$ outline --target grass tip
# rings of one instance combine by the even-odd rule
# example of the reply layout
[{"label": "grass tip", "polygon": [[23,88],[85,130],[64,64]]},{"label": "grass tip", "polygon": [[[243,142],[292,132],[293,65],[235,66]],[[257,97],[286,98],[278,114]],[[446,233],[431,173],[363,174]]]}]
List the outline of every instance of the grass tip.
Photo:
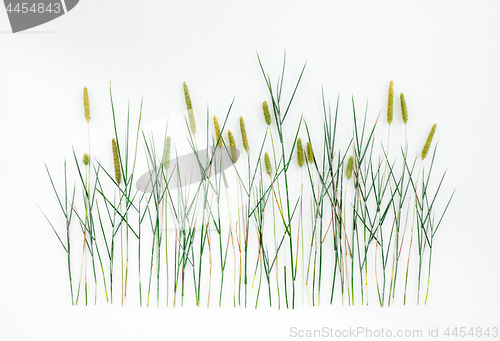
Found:
[{"label": "grass tip", "polygon": [[84,153],[83,158],[83,162],[85,166],[89,165],[90,161],[89,155],[86,153]]},{"label": "grass tip", "polygon": [[171,137],[169,136],[168,135],[165,142],[164,151],[163,165],[166,171],[167,170],[168,170],[170,163],[170,157],[171,141]]},{"label": "grass tip", "polygon": [[314,161],[314,155],[311,142],[308,142],[307,145],[307,160],[309,163],[313,163]]},{"label": "grass tip", "polygon": [[264,159],[266,171],[269,176],[271,176],[272,172],[272,169],[270,159],[268,154],[266,151]]},{"label": "grass tip", "polygon": [[213,119],[214,125],[216,137],[216,142],[218,147],[221,148],[222,148],[222,140],[219,123],[217,118],[214,114]]},{"label": "grass tip", "polygon": [[297,160],[299,167],[302,167],[304,163],[304,153],[302,145],[302,142],[300,138],[298,138],[297,141]]},{"label": "grass tip", "polygon": [[84,87],[83,93],[84,101],[84,105],[85,117],[88,124],[90,120],[90,109],[89,102],[88,91],[87,87]]},{"label": "grass tip", "polygon": [[112,147],[114,164],[115,172],[115,178],[118,185],[119,186],[121,182],[121,173],[120,162],[118,152],[118,148],[116,140],[113,137],[112,142]]},{"label": "grass tip", "polygon": [[437,126],[436,122],[431,129],[431,131],[430,131],[425,144],[422,151],[421,156],[421,157],[423,161],[426,157],[429,151],[432,140]]},{"label": "grass tip", "polygon": [[267,101],[264,101],[262,107],[263,107],[263,111],[266,123],[269,126],[271,123],[271,116],[269,110]]},{"label": "grass tip", "polygon": [[408,118],[407,106],[406,103],[405,98],[403,93],[401,93],[400,96],[401,106],[402,114],[402,118],[405,124],[407,124]]},{"label": "grass tip", "polygon": [[247,135],[245,125],[243,118],[244,117],[240,117],[240,129],[242,137],[242,140],[244,148],[247,153],[249,152],[249,148]]},{"label": "grass tip", "polygon": [[196,133],[196,123],[193,108],[192,110],[192,105],[187,85],[184,81],[183,86],[185,99],[186,105],[188,112],[189,123],[191,132],[194,136]]},{"label": "grass tip", "polygon": [[387,121],[389,125],[392,123],[393,117],[393,100],[394,94],[393,85],[393,81],[391,80],[390,82],[388,98],[387,118]]},{"label": "grass tip", "polygon": [[235,142],[234,137],[231,131],[229,129],[228,131],[228,138],[230,147],[231,157],[233,163],[237,163],[236,162],[238,158]]},{"label": "grass tip", "polygon": [[346,175],[347,179],[350,179],[352,177],[352,173],[354,164],[353,156],[350,156],[346,170]]}]

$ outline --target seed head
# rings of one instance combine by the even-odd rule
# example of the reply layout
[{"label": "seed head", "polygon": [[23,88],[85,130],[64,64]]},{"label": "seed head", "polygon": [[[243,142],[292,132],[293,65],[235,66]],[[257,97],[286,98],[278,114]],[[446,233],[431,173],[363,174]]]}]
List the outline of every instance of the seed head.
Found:
[{"label": "seed head", "polygon": [[85,166],[89,165],[90,159],[88,154],[86,153],[84,153],[83,158],[83,162]]},{"label": "seed head", "polygon": [[231,158],[234,164],[236,162],[238,158],[236,149],[234,137],[230,130],[228,130],[228,138],[230,146],[231,152]]},{"label": "seed head", "polygon": [[222,148],[222,139],[221,135],[220,128],[217,117],[214,114],[213,118],[215,130],[216,136],[216,142],[219,148]]},{"label": "seed head", "polygon": [[302,142],[300,138],[298,138],[297,141],[297,159],[299,167],[302,167],[304,163],[304,154],[302,146]]},{"label": "seed head", "polygon": [[266,171],[269,176],[271,176],[272,172],[272,169],[270,159],[268,154],[266,151],[265,155],[265,159],[264,157]]},{"label": "seed head", "polygon": [[114,163],[115,173],[115,178],[118,184],[119,186],[121,182],[121,175],[120,162],[118,154],[118,149],[117,144],[115,139],[113,137],[112,142],[112,146]]},{"label": "seed head", "polygon": [[190,97],[188,88],[185,82],[183,83],[184,93],[185,99],[188,112],[188,115],[191,133],[194,135],[196,134],[196,123],[193,108],[192,110],[192,105]]},{"label": "seed head", "polygon": [[387,117],[387,121],[389,125],[392,123],[393,117],[393,99],[394,95],[393,86],[393,82],[391,79],[389,90],[388,100]]},{"label": "seed head", "polygon": [[240,117],[240,127],[242,138],[243,145],[246,152],[248,153],[249,149],[247,135],[244,122],[243,117]]},{"label": "seed head", "polygon": [[170,163],[170,155],[171,141],[171,137],[169,136],[167,136],[165,143],[164,152],[163,165],[166,171],[167,170],[168,170]]},{"label": "seed head", "polygon": [[187,109],[192,109],[192,105],[190,97],[188,88],[186,83],[184,81],[183,85],[184,93]]},{"label": "seed head", "polygon": [[84,99],[84,103],[85,117],[88,124],[90,120],[90,113],[89,100],[87,87],[84,87],[83,95]]},{"label": "seed head", "polygon": [[408,118],[407,106],[406,103],[405,98],[403,93],[401,93],[400,96],[401,104],[402,114],[402,118],[405,124],[407,124]]},{"label": "seed head", "polygon": [[313,163],[314,161],[314,156],[313,152],[312,145],[309,141],[307,144],[307,160],[309,163]]},{"label": "seed head", "polygon": [[353,167],[353,156],[350,156],[347,167],[346,171],[346,175],[347,179],[350,179],[352,175]]},{"label": "seed head", "polygon": [[262,107],[263,105],[263,111],[265,119],[267,125],[270,125],[271,123],[271,117],[268,106],[267,101],[264,101]]},{"label": "seed head", "polygon": [[427,140],[422,151],[421,156],[422,160],[424,160],[425,159],[427,155],[433,138],[436,128],[436,124],[434,124],[430,132],[429,133]]}]

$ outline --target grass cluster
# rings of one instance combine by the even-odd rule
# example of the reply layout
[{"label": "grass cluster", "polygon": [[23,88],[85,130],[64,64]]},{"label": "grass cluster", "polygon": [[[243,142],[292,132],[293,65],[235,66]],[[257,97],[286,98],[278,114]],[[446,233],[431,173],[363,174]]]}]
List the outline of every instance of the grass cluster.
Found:
[{"label": "grass cluster", "polygon": [[[197,127],[188,85],[182,84],[186,106],[185,124],[189,133],[182,142],[166,125],[162,146],[156,146],[153,138],[141,129],[142,103],[136,124],[131,128],[130,104],[123,132],[119,132],[111,90],[110,101],[114,129],[108,153],[96,156],[90,150],[91,105],[87,88],[84,89],[84,114],[88,129],[89,148],[82,157],[72,151],[77,182],[68,181],[65,161],[63,186],[47,171],[64,219],[64,229],[55,226],[48,220],[65,253],[71,304],[118,300],[124,306],[132,289],[139,305],[183,306],[185,298],[198,306],[223,305],[256,307],[260,304],[291,308],[301,305],[319,305],[323,302],[368,305],[373,299],[381,306],[407,302],[426,303],[428,299],[434,239],[453,195],[440,208],[438,197],[445,174],[440,175],[436,183],[433,167],[437,151],[433,138],[436,128],[434,124],[418,156],[410,155],[406,130],[409,118],[405,97],[400,93],[401,119],[405,128],[405,142],[391,141],[390,133],[394,118],[394,83],[389,86],[387,113],[388,134],[386,143],[379,143],[375,134],[379,119],[369,125],[367,110],[360,115],[352,100],[352,135],[345,148],[341,148],[338,139],[339,98],[333,108],[322,93],[323,103],[322,142],[316,145],[310,135],[310,122],[301,116],[296,126],[290,126],[288,118],[306,66],[302,70],[287,101],[282,98],[285,63],[279,77],[273,82],[258,58],[264,81],[269,93],[268,98],[262,100],[262,113],[256,113],[267,127],[261,135],[246,130],[244,117],[239,118],[240,131],[235,133],[226,129],[231,120],[232,102],[223,118],[207,113],[205,127]],[[143,144],[149,170],[147,189],[137,187],[136,164],[139,144]],[[182,170],[176,144],[188,143],[196,161],[196,171],[190,173]],[[198,146],[197,132],[206,128],[205,146]],[[112,161],[113,169],[106,168],[100,158]]]}]

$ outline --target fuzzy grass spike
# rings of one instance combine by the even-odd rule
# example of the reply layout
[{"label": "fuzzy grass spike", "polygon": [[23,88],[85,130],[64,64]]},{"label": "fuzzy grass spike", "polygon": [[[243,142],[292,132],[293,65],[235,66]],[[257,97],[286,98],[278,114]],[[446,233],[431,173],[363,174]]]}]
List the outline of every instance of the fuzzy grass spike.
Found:
[{"label": "fuzzy grass spike", "polygon": [[196,123],[191,101],[188,88],[186,83],[185,82],[183,83],[184,93],[185,99],[188,112],[189,123],[191,131],[191,132],[194,136],[196,133]]},{"label": "fuzzy grass spike", "polygon": [[114,163],[115,173],[115,178],[118,184],[119,186],[121,182],[121,175],[120,162],[118,153],[118,149],[117,144],[115,139],[113,137],[112,142],[112,146]]},{"label": "fuzzy grass spike", "polygon": [[313,163],[314,161],[314,155],[311,142],[308,142],[307,145],[307,160],[309,163]]},{"label": "fuzzy grass spike", "polygon": [[423,148],[421,155],[422,160],[424,160],[426,157],[428,153],[436,128],[437,125],[435,123],[429,133],[427,140]]},{"label": "fuzzy grass spike", "polygon": [[83,95],[84,97],[84,103],[85,117],[88,124],[90,120],[90,110],[88,92],[87,87],[84,87]]},{"label": "fuzzy grass spike", "polygon": [[347,179],[350,179],[352,175],[353,167],[353,156],[350,156],[347,167],[346,171],[346,175]]},{"label": "fuzzy grass spike", "polygon": [[164,150],[163,167],[164,165],[165,170],[168,170],[170,163],[170,155],[171,141],[171,137],[169,136],[166,138]]},{"label": "fuzzy grass spike", "polygon": [[263,111],[266,123],[269,126],[271,123],[271,116],[269,110],[267,101],[264,101],[262,107],[263,107]]},{"label": "fuzzy grass spike", "polygon": [[229,129],[228,132],[228,138],[231,151],[231,158],[234,164],[236,162],[238,158],[236,148],[234,137],[231,131]]},{"label": "fuzzy grass spike", "polygon": [[387,117],[387,121],[389,125],[392,123],[393,117],[393,102],[394,94],[393,85],[393,81],[391,80],[389,88],[388,100]]},{"label": "fuzzy grass spike", "polygon": [[265,154],[265,165],[266,171],[269,176],[271,176],[272,172],[271,162],[269,156],[267,152]]},{"label": "fuzzy grass spike", "polygon": [[88,166],[90,161],[89,155],[86,152],[83,156],[83,162],[85,166]]},{"label": "fuzzy grass spike", "polygon": [[402,118],[405,124],[407,124],[408,118],[407,106],[406,103],[405,98],[403,93],[401,93],[400,96],[401,105],[402,113]]},{"label": "fuzzy grass spike", "polygon": [[299,167],[302,167],[304,163],[304,153],[302,145],[302,142],[300,138],[298,138],[297,141],[297,160]]},{"label": "fuzzy grass spike", "polygon": [[242,140],[244,148],[247,153],[249,152],[249,148],[247,135],[244,121],[243,117],[240,117],[240,129],[242,137]]},{"label": "fuzzy grass spike", "polygon": [[216,136],[216,142],[218,147],[221,148],[222,148],[222,140],[220,128],[217,117],[214,114],[213,119]]}]

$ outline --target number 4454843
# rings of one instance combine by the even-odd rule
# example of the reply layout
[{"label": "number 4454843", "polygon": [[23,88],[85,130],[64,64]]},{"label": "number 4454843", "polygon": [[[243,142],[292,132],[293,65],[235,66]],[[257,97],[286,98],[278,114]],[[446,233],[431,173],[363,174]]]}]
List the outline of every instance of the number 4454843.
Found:
[{"label": "number 4454843", "polygon": [[6,8],[6,11],[9,13],[15,12],[16,13],[42,13],[46,12],[51,13],[60,13],[62,9],[60,3],[50,3],[46,5],[43,3],[34,3],[30,7],[28,3],[18,3],[13,6],[12,3],[9,3]]},{"label": "number 4454843", "polygon": [[443,334],[448,337],[462,337],[460,338],[467,337],[498,337],[498,328],[496,327],[489,328],[473,327],[469,328],[463,327],[457,327],[453,328],[447,327]]}]

